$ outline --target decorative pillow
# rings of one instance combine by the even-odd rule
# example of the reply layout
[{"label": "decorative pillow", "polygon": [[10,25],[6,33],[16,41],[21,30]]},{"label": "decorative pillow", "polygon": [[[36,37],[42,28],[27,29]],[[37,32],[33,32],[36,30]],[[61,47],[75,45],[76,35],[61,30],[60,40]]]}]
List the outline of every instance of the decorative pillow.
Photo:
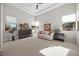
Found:
[{"label": "decorative pillow", "polygon": [[51,31],[48,33],[48,35],[52,35],[50,34],[54,32]]},{"label": "decorative pillow", "polygon": [[44,31],[40,31],[39,34],[45,34],[45,32]]}]

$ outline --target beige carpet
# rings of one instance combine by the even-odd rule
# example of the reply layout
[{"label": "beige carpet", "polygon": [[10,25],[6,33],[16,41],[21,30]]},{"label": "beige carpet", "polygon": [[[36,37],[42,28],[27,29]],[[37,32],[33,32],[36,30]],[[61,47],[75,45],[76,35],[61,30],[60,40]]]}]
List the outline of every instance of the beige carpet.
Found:
[{"label": "beige carpet", "polygon": [[1,55],[6,56],[42,56],[44,55],[39,52],[39,51],[45,48],[52,46],[59,46],[64,47],[70,49],[70,50],[67,55],[68,56],[78,56],[79,54],[79,48],[76,44],[68,42],[54,41],[56,40],[50,41],[42,39],[39,39],[34,37],[30,37],[28,38],[22,39],[14,41],[4,43],[3,48],[3,54]]}]

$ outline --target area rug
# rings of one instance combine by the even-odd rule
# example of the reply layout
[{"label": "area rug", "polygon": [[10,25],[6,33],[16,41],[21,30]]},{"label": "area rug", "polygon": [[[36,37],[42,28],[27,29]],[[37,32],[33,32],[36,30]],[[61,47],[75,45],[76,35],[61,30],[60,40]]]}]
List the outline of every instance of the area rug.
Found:
[{"label": "area rug", "polygon": [[40,53],[46,56],[66,56],[70,50],[70,49],[65,48],[60,46],[53,46],[55,47],[51,47],[45,48],[39,51]]}]

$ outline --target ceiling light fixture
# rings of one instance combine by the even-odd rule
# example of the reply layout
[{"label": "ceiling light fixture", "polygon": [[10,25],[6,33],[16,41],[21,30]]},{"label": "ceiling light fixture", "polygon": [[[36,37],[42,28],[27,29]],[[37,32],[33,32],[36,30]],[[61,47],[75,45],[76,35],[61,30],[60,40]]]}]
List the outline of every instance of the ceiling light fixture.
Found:
[{"label": "ceiling light fixture", "polygon": [[39,5],[43,4],[45,3],[36,3],[36,11],[38,9]]}]

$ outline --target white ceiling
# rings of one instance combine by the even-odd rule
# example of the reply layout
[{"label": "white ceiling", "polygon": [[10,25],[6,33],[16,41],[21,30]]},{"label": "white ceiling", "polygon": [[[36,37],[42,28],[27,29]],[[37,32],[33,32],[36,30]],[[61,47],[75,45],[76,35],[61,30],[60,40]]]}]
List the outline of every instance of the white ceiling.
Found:
[{"label": "white ceiling", "polygon": [[37,11],[36,8],[37,3],[8,3],[8,5],[10,5],[24,11],[30,14],[36,16],[34,15],[39,15],[48,11],[59,7],[65,4],[61,3],[47,3],[37,4],[39,5]]}]

